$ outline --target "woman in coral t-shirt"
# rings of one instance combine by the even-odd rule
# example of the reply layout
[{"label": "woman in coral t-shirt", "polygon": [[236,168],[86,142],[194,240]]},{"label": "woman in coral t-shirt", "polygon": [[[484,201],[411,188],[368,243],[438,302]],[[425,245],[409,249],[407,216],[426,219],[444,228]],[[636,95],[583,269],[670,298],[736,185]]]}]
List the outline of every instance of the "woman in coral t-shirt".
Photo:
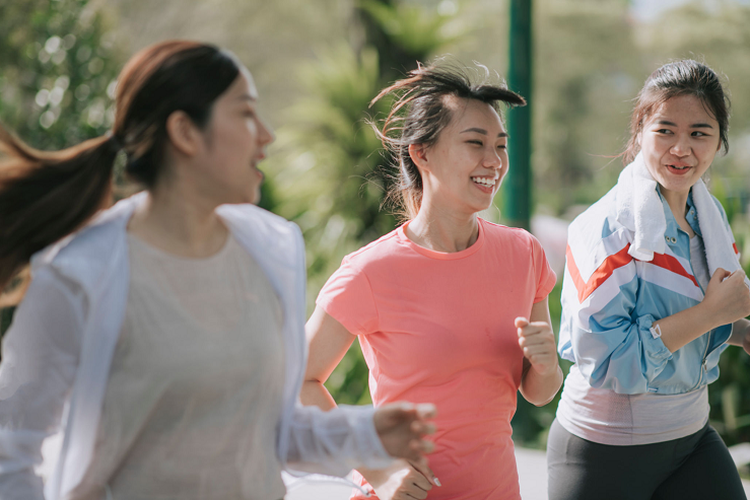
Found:
[{"label": "woman in coral t-shirt", "polygon": [[554,397],[562,382],[549,315],[547,296],[556,281],[538,241],[526,231],[485,222],[476,215],[489,207],[508,169],[507,138],[497,104],[524,105],[523,98],[502,86],[471,83],[462,72],[447,67],[420,67],[407,77],[382,91],[375,100],[393,92],[397,99],[380,135],[397,160],[400,177],[396,187],[409,220],[399,228],[346,257],[320,293],[316,309],[307,324],[310,353],[302,401],[328,409],[336,405],[323,384],[358,335],[370,371],[369,382],[373,401],[377,406],[393,400],[437,403],[435,451],[430,458],[430,468],[402,462],[387,471],[360,471],[380,500],[407,498],[456,499],[520,499],[510,421],[515,411],[517,390],[532,404],[544,405]]}]

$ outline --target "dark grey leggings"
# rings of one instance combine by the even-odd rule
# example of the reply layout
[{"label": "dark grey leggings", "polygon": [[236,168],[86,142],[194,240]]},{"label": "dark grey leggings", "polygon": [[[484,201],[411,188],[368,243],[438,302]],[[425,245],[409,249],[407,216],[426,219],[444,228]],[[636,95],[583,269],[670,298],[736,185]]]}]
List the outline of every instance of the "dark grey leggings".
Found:
[{"label": "dark grey leggings", "polygon": [[571,434],[555,420],[550,430],[547,447],[549,500],[727,500],[747,500],[737,469],[725,445],[716,431],[708,425],[693,435],[678,439],[654,444],[627,446],[604,445],[587,441]]}]

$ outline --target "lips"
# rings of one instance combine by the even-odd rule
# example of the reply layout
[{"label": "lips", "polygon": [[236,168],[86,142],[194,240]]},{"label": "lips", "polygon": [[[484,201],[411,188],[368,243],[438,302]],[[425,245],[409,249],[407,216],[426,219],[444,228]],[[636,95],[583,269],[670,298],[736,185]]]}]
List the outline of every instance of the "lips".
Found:
[{"label": "lips", "polygon": [[679,164],[671,164],[665,165],[668,171],[674,174],[683,175],[689,172],[693,167],[689,165]]},{"label": "lips", "polygon": [[478,185],[491,188],[495,186],[497,179],[493,177],[481,177],[477,176],[475,177],[471,177],[471,180]]}]

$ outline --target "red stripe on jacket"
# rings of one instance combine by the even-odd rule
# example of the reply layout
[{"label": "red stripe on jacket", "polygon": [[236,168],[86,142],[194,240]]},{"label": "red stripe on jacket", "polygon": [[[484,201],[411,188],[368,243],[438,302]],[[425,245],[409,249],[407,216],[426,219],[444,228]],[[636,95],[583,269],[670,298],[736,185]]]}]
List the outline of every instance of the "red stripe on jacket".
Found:
[{"label": "red stripe on jacket", "polygon": [[[612,275],[615,270],[626,265],[634,259],[627,253],[631,244],[627,244],[623,249],[607,257],[597,269],[592,274],[588,281],[584,281],[580,274],[574,259],[569,244],[566,250],[567,266],[570,275],[578,292],[578,296],[579,302],[583,302],[587,298],[602,284]],[[651,264],[658,266],[673,273],[691,280],[696,287],[699,286],[694,276],[690,275],[683,267],[675,257],[665,254],[655,254]]]}]

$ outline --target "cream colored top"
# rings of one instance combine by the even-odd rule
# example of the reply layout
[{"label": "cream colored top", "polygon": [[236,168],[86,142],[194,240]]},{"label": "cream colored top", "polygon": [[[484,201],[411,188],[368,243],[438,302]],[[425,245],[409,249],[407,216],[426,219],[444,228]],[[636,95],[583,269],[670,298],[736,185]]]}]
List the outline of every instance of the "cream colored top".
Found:
[{"label": "cream colored top", "polygon": [[275,449],[276,427],[281,414],[284,377],[284,346],[281,332],[283,317],[280,302],[260,267],[231,235],[220,252],[206,259],[180,258],[153,248],[129,234],[131,280],[122,332],[114,353],[93,460],[80,485],[68,496],[72,500],[164,500],[169,499],[276,500],[285,494]]}]

